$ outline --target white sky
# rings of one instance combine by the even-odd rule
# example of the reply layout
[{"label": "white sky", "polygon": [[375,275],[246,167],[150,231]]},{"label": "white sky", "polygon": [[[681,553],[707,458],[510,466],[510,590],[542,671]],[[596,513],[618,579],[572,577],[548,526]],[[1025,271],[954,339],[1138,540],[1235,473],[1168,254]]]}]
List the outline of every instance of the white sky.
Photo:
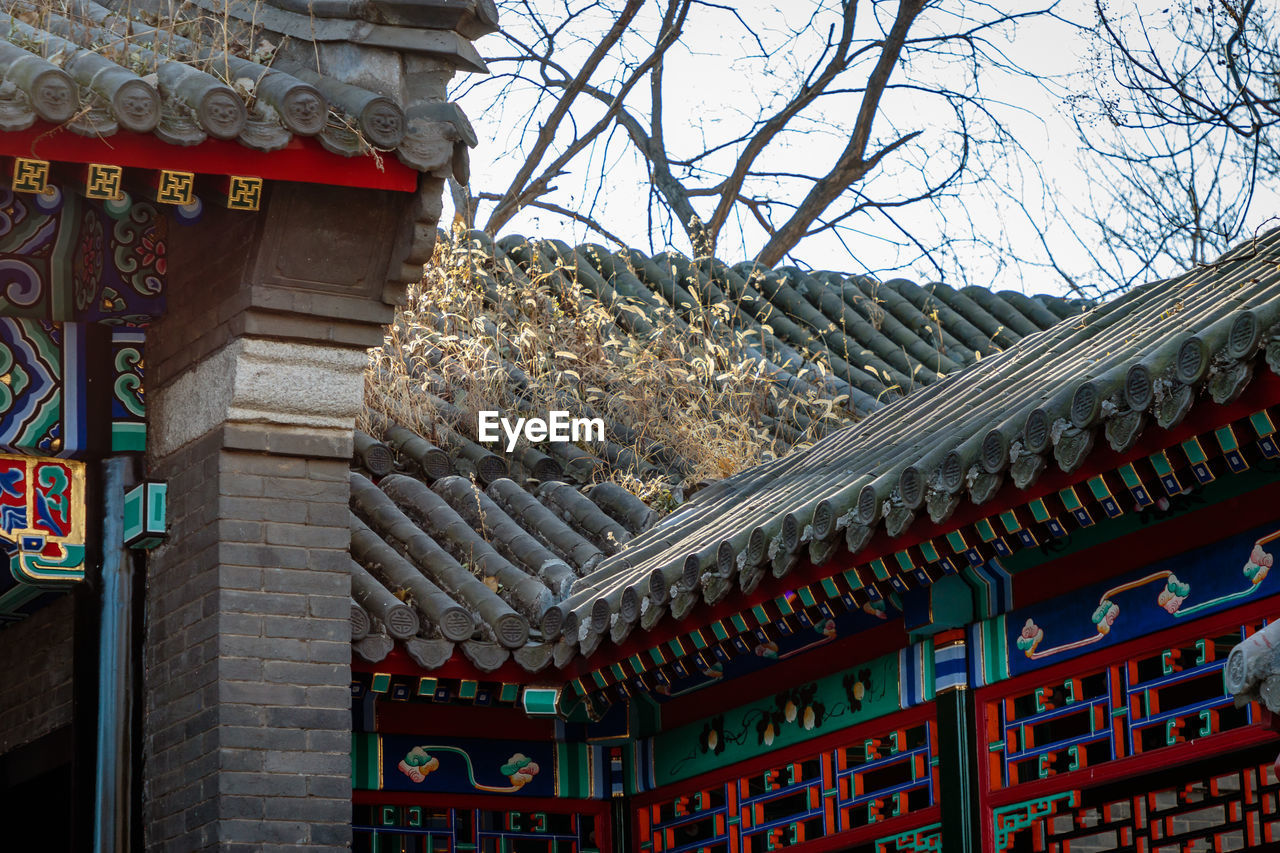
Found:
[{"label": "white sky", "polygon": [[[786,54],[778,51],[766,64],[726,60],[742,54],[741,30],[704,14],[702,27],[687,26],[683,42],[693,50],[672,52],[667,58],[665,95],[670,151],[699,150],[699,122],[712,134],[744,114],[754,116],[770,93],[795,76]],[[1003,182],[969,190],[937,211],[921,205],[910,209],[910,227],[938,234],[968,231],[962,217],[972,217],[976,230],[1013,249],[995,254],[973,244],[960,245],[951,263],[964,269],[974,284],[1036,292],[1062,292],[1062,279],[1036,265],[1045,256],[1036,233],[1013,203],[990,201],[1000,188],[1035,212],[1043,208],[1036,181],[1018,182],[1015,174]],[[1077,133],[1064,101],[1034,81],[995,71],[980,80],[984,93],[1006,103],[999,116],[1035,161],[1064,213],[1087,204]],[[849,272],[869,272],[885,279],[900,275],[918,280],[956,279],[921,261],[904,267],[901,235],[889,226],[863,218],[841,240],[827,233],[806,239],[792,256],[805,265]],[[1041,18],[1021,23],[1001,48],[1014,63],[1047,78],[1060,93],[1086,87],[1089,38],[1063,23]],[[482,88],[460,100],[483,142],[472,154],[472,191],[502,191],[520,161],[506,153],[517,148],[528,106],[513,98],[501,112],[484,113],[490,94]],[[645,206],[649,188],[643,166],[627,147],[617,143],[609,152],[607,188],[597,201],[596,218],[636,248],[649,249],[651,236]],[[560,238],[570,242],[607,242],[581,224],[529,208],[508,225],[504,232]],[[740,0],[734,4],[741,14],[772,23],[780,31],[805,21],[812,0]],[[785,157],[826,168],[844,142],[812,132],[793,139]],[[1087,272],[1088,261],[1070,232],[1081,226],[1071,217],[1051,225],[1048,238],[1058,260],[1074,272]],[[568,208],[583,210],[593,199],[585,177],[599,165],[582,160],[556,183],[562,188],[555,200]],[[724,231],[716,254],[731,263],[748,256],[763,243],[763,232],[747,222],[745,245],[732,223]],[[1072,21],[1092,22],[1092,0],[1064,0],[1057,11]],[[1157,14],[1171,4],[1145,1],[1113,5],[1112,12],[1139,10],[1144,14]],[[907,100],[890,93],[901,121],[922,124]],[[504,50],[505,43],[495,34],[476,44],[485,57]],[[827,120],[840,127],[842,105],[833,101]],[[681,232],[672,241],[681,252],[690,250]],[[713,208],[709,198],[694,201],[704,214]],[[947,138],[925,136],[928,144],[946,146]],[[826,33],[807,34],[817,50]],[[566,65],[574,53],[589,46],[565,48]],[[503,20],[504,26],[518,32],[522,22]],[[654,237],[656,251],[663,248],[660,235]],[[880,121],[876,130],[888,134],[888,127]],[[538,0],[557,7],[561,0]]]}]

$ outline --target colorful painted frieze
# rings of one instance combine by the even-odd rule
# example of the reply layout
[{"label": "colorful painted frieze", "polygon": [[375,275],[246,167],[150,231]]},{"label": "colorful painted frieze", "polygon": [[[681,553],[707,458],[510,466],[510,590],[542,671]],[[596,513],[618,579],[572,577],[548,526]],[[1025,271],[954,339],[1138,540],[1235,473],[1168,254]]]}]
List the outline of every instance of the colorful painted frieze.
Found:
[{"label": "colorful painted frieze", "polygon": [[1247,625],[1218,631],[1198,632],[1171,639],[1167,646],[1114,662],[1100,662],[1026,688],[994,696],[984,691],[980,705],[990,740],[987,745],[989,788],[998,790],[1105,765],[1120,759],[1147,754],[1193,740],[1242,729],[1258,721],[1256,707],[1237,707],[1223,688],[1222,671],[1231,648],[1258,626]]},{"label": "colorful painted frieze", "polygon": [[[95,449],[139,453],[145,446],[145,408],[142,395],[143,327],[164,312],[168,220],[152,205],[135,202],[118,191],[86,199],[50,184],[42,192],[27,194],[0,187],[0,359],[0,450],[40,455],[77,456]],[[94,382],[110,390],[96,402],[86,402]],[[97,342],[109,333],[94,331],[102,326],[112,327],[111,342]]]},{"label": "colorful painted frieze", "polygon": [[431,793],[457,793],[524,794],[530,796],[555,796],[555,744],[540,742],[519,745],[503,741],[459,741],[395,735],[357,735],[353,758],[357,765],[356,787],[374,790]]},{"label": "colorful painted frieze", "polygon": [[500,795],[515,798],[561,797],[580,799],[600,798],[608,785],[609,763],[603,746],[545,740],[521,741],[464,739],[367,733],[354,733],[352,750],[353,784],[354,790],[410,793],[426,795]]},{"label": "colorful painted frieze", "polygon": [[111,363],[112,367],[111,398],[111,448],[113,452],[140,452],[145,450],[146,434],[146,412],[143,383],[145,333],[139,329],[121,327],[111,330]]},{"label": "colorful painted frieze", "polygon": [[133,202],[125,195],[102,201],[82,198],[51,185],[43,192],[31,196],[0,187],[0,267],[4,272],[5,286],[0,291],[0,315],[53,322],[94,322],[112,325],[141,325],[152,321],[163,312],[166,274],[167,220],[150,204]]},{"label": "colorful painted frieze", "polygon": [[759,755],[765,752],[791,746],[900,709],[899,657],[891,655],[805,685],[778,692],[774,696],[656,735],[650,743],[655,784],[662,786]]},{"label": "colorful painted frieze", "polygon": [[983,651],[998,654],[1003,650],[1008,668],[996,664],[988,675],[1004,672],[1013,677],[1096,650],[1173,628],[1195,619],[1280,592],[1280,579],[1268,578],[1276,552],[1280,550],[1280,524],[1272,524],[1121,574],[1105,582],[1025,608],[1015,610],[998,620]]},{"label": "colorful painted frieze", "polygon": [[1280,839],[1280,786],[1272,763],[1249,762],[1242,755],[1240,761],[1217,766],[1179,766],[1113,788],[1090,791],[1069,790],[995,809],[993,846],[996,851],[1027,849],[1059,853],[1076,850],[1194,850],[1216,851],[1272,849]]},{"label": "colorful painted frieze", "polygon": [[85,328],[77,323],[55,323],[39,320],[0,317],[0,449],[49,456],[73,455],[87,447]]},{"label": "colorful painted frieze", "polygon": [[47,590],[57,589],[83,580],[85,568],[85,469],[83,463],[70,460],[0,455],[0,543],[9,561],[9,574],[0,585],[0,615],[17,613]]},{"label": "colorful painted frieze", "polygon": [[761,769],[733,774],[727,779],[707,783],[706,777],[675,785],[646,797],[635,815],[639,850],[661,853],[716,849],[739,853],[779,849],[841,834],[865,843],[867,851],[929,850],[936,841],[940,778],[937,774],[938,734],[935,720],[917,713],[908,720],[897,714],[851,730],[849,736],[834,745],[806,750],[805,745],[773,753],[773,761]]},{"label": "colorful painted frieze", "polygon": [[[775,664],[817,650],[834,642],[885,622],[893,612],[887,603],[879,601],[849,610],[813,596],[806,589],[781,596],[766,609],[762,604],[746,615],[739,614],[665,643],[633,657],[626,665],[636,674],[633,682],[636,689],[647,692],[648,688],[641,673],[651,673],[653,699],[661,703],[692,693],[724,680],[747,677],[766,670]],[[817,609],[813,614],[803,608],[810,603]]]},{"label": "colorful painted frieze", "polygon": [[93,324],[0,317],[0,451],[46,456],[80,457],[109,448],[113,452],[140,452],[145,449],[146,415],[143,382],[145,332],[135,327],[105,327]]}]

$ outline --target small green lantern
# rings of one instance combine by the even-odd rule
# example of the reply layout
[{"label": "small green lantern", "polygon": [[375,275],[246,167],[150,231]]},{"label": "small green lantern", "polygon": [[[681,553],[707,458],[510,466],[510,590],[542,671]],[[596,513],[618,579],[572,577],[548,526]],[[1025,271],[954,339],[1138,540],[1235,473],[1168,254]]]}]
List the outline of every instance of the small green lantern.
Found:
[{"label": "small green lantern", "polygon": [[127,547],[148,550],[159,546],[167,536],[166,514],[167,502],[167,483],[147,481],[139,484],[126,492],[124,500],[124,542]]}]

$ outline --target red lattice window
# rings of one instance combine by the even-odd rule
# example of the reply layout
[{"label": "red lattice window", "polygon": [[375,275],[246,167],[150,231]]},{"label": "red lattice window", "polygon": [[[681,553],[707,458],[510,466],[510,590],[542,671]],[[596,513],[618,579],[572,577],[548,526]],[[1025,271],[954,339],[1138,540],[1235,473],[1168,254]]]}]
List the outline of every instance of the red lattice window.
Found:
[{"label": "red lattice window", "polygon": [[[1101,853],[1105,851],[1138,851],[1142,853],[1188,853],[1255,850],[1280,841],[1279,783],[1271,761],[1230,769],[1220,760],[1214,765],[1168,770],[1104,787],[1082,791],[1066,791],[994,811],[995,849],[1002,851],[1045,851],[1049,853]],[[1235,756],[1242,762],[1257,758],[1255,753]]]},{"label": "red lattice window", "polygon": [[[879,720],[812,744],[798,746],[752,764],[768,761],[764,766],[730,769],[728,778],[699,778],[646,795],[635,816],[638,849],[655,853],[752,853],[793,847],[804,850],[853,849],[850,845],[866,841],[866,851],[908,851],[908,837],[935,838],[939,791],[936,771],[937,723],[917,712],[905,715]],[[915,831],[928,824],[928,832]]]}]

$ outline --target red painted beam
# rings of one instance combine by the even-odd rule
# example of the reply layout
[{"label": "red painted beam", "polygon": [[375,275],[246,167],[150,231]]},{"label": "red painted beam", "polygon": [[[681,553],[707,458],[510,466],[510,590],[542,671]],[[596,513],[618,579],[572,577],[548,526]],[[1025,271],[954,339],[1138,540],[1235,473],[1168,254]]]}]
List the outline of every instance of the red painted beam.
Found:
[{"label": "red painted beam", "polygon": [[152,135],[120,131],[109,137],[82,137],[60,126],[39,121],[26,130],[0,133],[0,156],[20,157],[67,163],[96,163],[151,170],[163,169],[191,172],[201,175],[235,175],[273,180],[404,191],[416,191],[419,172],[401,163],[393,154],[370,155],[348,158],[327,151],[313,138],[295,136],[285,148],[272,152],[257,151],[234,141],[210,139],[196,146],[180,146],[167,143]]}]

